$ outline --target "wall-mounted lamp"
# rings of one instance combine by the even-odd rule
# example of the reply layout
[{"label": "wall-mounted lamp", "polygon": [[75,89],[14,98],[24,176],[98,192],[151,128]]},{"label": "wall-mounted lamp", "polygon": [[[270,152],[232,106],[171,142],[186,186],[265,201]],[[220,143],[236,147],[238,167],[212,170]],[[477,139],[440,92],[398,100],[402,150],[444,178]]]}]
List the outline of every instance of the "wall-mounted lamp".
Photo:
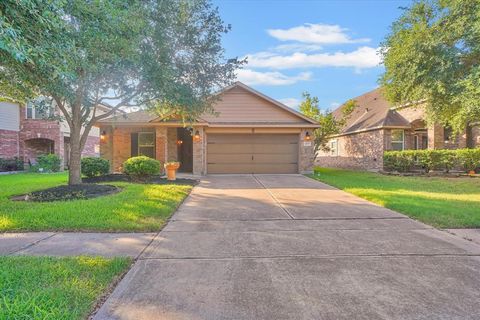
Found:
[{"label": "wall-mounted lamp", "polygon": [[106,138],[106,132],[104,129],[101,133],[100,137],[101,141],[104,141]]},{"label": "wall-mounted lamp", "polygon": [[194,142],[200,142],[201,139],[200,134],[198,130],[196,130],[194,135],[193,138]]},{"label": "wall-mounted lamp", "polygon": [[306,141],[310,141],[311,139],[310,133],[307,131],[305,134],[304,140]]},{"label": "wall-mounted lamp", "polygon": [[180,139],[176,141],[177,145],[179,145],[179,146],[183,144],[183,140],[180,140]]}]

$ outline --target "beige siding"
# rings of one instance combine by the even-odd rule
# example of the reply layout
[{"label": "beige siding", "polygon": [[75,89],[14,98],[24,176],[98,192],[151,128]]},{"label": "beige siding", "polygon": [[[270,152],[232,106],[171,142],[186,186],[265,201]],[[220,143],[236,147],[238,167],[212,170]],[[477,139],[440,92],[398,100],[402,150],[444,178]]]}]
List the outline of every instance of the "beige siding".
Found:
[{"label": "beige siding", "polygon": [[224,93],[219,101],[215,103],[214,108],[216,113],[218,113],[218,117],[214,116],[216,115],[208,114],[201,117],[209,123],[226,122],[247,122],[251,123],[258,122],[302,123],[306,123],[306,121],[295,115],[252,93],[242,88],[236,87]]},{"label": "beige siding", "polygon": [[20,116],[19,105],[14,103],[6,102],[0,102],[0,129],[6,130],[19,131],[20,127]]}]

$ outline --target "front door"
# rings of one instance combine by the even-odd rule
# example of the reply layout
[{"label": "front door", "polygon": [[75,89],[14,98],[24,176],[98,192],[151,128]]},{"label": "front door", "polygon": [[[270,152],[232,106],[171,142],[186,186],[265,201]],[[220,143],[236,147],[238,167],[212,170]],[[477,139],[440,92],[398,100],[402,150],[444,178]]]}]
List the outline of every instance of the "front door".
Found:
[{"label": "front door", "polygon": [[193,141],[192,136],[189,130],[185,128],[178,128],[177,131],[178,155],[177,155],[180,165],[179,172],[193,172]]}]

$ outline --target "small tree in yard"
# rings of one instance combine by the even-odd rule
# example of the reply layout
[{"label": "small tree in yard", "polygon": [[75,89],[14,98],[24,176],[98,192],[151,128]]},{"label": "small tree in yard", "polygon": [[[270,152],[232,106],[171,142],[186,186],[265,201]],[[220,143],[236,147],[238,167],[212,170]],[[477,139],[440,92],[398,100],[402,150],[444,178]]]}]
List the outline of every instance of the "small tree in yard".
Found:
[{"label": "small tree in yard", "polygon": [[[23,102],[40,95],[52,98],[70,129],[70,161],[69,184],[81,184],[80,169],[81,153],[89,133],[95,122],[110,116],[121,107],[144,106],[158,112],[175,112],[184,118],[193,119],[198,115],[211,109],[211,102],[208,98],[214,89],[232,83],[236,69],[242,62],[235,59],[224,61],[220,36],[230,28],[224,25],[216,9],[206,0],[181,1],[85,0],[2,0],[0,4],[0,89],[1,95],[12,100]],[[110,111],[100,115],[97,109],[100,104],[110,106]]]},{"label": "small tree in yard", "polygon": [[386,97],[393,103],[402,104],[421,101],[425,103],[429,122],[437,122],[450,125],[458,133],[464,130],[467,124],[480,120],[480,0],[421,0],[413,3],[393,25],[391,32],[386,38],[380,50],[386,70],[380,81],[385,90]]},{"label": "small tree in yard", "polygon": [[314,131],[314,140],[315,154],[317,154],[319,150],[329,151],[328,142],[331,136],[340,133],[341,128],[344,126],[348,118],[354,110],[356,106],[356,100],[348,100],[342,107],[342,114],[341,118],[336,118],[331,111],[327,110],[322,111],[319,107],[319,102],[317,97],[313,97],[307,92],[302,93],[304,101],[300,105],[300,112],[308,117],[317,121],[320,125],[320,127]]}]

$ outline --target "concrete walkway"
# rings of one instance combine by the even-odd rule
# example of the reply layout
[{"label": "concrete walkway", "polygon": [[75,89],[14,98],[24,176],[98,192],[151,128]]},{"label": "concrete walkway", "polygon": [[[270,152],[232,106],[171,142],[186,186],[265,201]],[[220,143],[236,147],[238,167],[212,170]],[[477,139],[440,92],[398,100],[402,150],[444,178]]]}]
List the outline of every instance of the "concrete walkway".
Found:
[{"label": "concrete walkway", "polygon": [[253,176],[211,176],[203,179],[180,208],[169,223],[147,248],[96,315],[96,319],[386,319],[478,319],[480,310],[480,247],[474,243],[416,222],[402,215],[305,177],[297,175],[257,175]]},{"label": "concrete walkway", "polygon": [[30,233],[6,233],[0,234],[0,255],[37,255],[60,256],[72,256],[85,255],[111,257],[116,256],[125,256],[137,258],[150,243],[154,237],[156,233],[72,233],[50,232],[32,232]]}]

